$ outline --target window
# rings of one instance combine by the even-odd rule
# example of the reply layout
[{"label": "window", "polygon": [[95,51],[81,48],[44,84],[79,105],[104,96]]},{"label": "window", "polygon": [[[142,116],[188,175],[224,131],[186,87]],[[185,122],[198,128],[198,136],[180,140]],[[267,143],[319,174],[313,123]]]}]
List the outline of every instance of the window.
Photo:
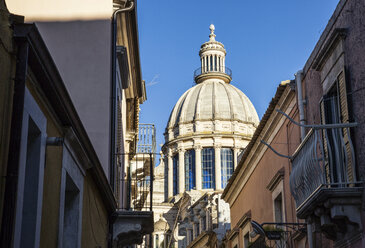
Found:
[{"label": "window", "polygon": [[194,239],[193,230],[191,229],[189,229],[188,233],[189,231],[189,243],[191,243]]},{"label": "window", "polygon": [[206,229],[206,218],[207,220],[206,216],[203,216],[201,219],[201,227],[202,231],[205,231]]},{"label": "window", "polygon": [[195,187],[195,151],[193,150],[189,150],[185,152],[185,190],[189,191]]},{"label": "window", "polygon": [[66,136],[63,147],[62,169],[61,184],[59,222],[59,227],[58,247],[70,247],[74,248],[81,247],[82,215],[82,210],[84,175],[85,172],[82,168],[82,164],[76,155],[74,143],[70,142],[75,135],[70,129]]},{"label": "window", "polygon": [[195,237],[199,236],[200,232],[200,227],[199,223],[196,223],[194,224],[195,228]]},{"label": "window", "polygon": [[282,197],[282,193],[280,193],[274,200],[274,208],[275,222],[278,223],[282,223],[283,221],[283,206]]},{"label": "window", "polygon": [[224,189],[227,184],[230,177],[232,176],[234,168],[233,156],[233,152],[232,149],[228,148],[222,148],[221,151],[221,185]]},{"label": "window", "polygon": [[14,238],[14,247],[39,247],[40,232],[42,208],[43,188],[43,181],[46,139],[46,131],[47,121],[36,102],[27,89],[25,89],[24,102],[24,108],[21,135],[20,151],[19,156],[19,168],[18,183],[17,202]]},{"label": "window", "polygon": [[[352,156],[352,149],[351,149],[349,129],[332,128],[334,129],[329,129],[323,130],[324,144],[324,151],[326,158],[326,170],[331,173],[327,179],[334,183],[351,181],[349,182],[355,181],[354,170],[354,164]],[[346,88],[345,76],[344,71],[341,71],[333,85],[328,92],[323,98],[320,105],[321,119],[322,124],[345,123],[349,123],[349,117]]]},{"label": "window", "polygon": [[173,157],[173,193],[174,195],[178,194],[178,173],[179,159],[178,154]]},{"label": "window", "polygon": [[212,148],[204,148],[201,153],[202,159],[201,158],[202,164],[202,188],[205,189],[215,188],[215,173],[214,162],[215,164],[214,157],[214,149]]},{"label": "window", "polygon": [[78,188],[73,181],[69,174],[66,171],[66,183],[64,203],[63,229],[63,247],[77,247],[78,241],[78,230],[80,229],[78,221],[74,221],[79,219],[80,209],[80,192]]},{"label": "window", "polygon": [[248,248],[249,246],[249,233],[247,232],[244,236],[244,248]]}]

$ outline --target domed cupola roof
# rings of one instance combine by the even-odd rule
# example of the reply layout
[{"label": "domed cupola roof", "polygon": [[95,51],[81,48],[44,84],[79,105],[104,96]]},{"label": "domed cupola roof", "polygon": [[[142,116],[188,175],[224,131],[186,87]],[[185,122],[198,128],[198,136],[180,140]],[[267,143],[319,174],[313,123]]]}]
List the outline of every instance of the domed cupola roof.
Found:
[{"label": "domed cupola roof", "polygon": [[218,80],[216,81],[210,80],[206,82],[198,84],[184,93],[180,98],[172,111],[167,128],[171,128],[179,124],[195,122],[196,121],[204,121],[221,120],[236,121],[249,124],[250,123],[257,127],[259,119],[255,109],[248,97],[241,91],[232,85]]},{"label": "domed cupola roof", "polygon": [[[228,129],[224,130],[223,126],[231,125],[233,123],[239,124],[242,130],[253,128],[253,131],[257,127],[259,120],[257,113],[253,105],[247,96],[237,88],[230,84],[231,80],[231,71],[225,65],[225,59],[226,51],[223,44],[215,40],[214,25],[210,25],[210,30],[209,41],[204,43],[201,47],[199,53],[201,60],[201,67],[196,70],[194,74],[196,85],[185,92],[178,101],[172,111],[166,128],[167,140],[185,133],[198,133],[199,128],[195,127],[189,127],[189,125],[199,123],[206,123],[205,126],[211,126],[215,133],[227,133]],[[245,130],[241,132],[236,130],[233,133],[244,135]],[[215,127],[217,121],[223,123],[220,127]],[[181,129],[182,125],[187,128]],[[235,130],[233,127],[228,130]],[[172,131],[175,135],[170,135]]]}]

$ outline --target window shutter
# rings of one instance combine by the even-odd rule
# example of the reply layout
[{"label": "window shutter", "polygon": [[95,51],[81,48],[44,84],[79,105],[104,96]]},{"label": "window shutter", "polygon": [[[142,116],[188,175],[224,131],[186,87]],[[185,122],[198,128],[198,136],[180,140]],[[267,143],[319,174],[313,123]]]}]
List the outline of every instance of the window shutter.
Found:
[{"label": "window shutter", "polygon": [[[327,183],[330,183],[331,181],[330,175],[331,177],[331,175],[329,167],[329,158],[327,142],[327,129],[322,129],[322,137],[324,152],[323,156],[324,160],[324,167],[326,175],[326,179]],[[322,99],[320,102],[320,110],[321,124],[326,124],[324,100]]]},{"label": "window shutter", "polygon": [[[349,114],[348,107],[347,94],[345,76],[345,72],[343,69],[339,75],[338,74],[337,80],[339,96],[341,120],[342,123],[349,123]],[[349,140],[350,133],[350,129],[346,128],[343,129],[344,145],[344,155],[346,166],[347,175],[349,182],[353,182],[355,178],[354,179],[353,169],[354,171],[353,164],[354,166],[351,150],[351,146]]]}]

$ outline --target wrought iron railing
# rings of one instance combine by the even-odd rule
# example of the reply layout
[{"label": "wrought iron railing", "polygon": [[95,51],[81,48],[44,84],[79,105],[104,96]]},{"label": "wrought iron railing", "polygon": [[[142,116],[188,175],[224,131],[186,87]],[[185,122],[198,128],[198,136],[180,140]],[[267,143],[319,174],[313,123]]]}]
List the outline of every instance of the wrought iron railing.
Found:
[{"label": "wrought iron railing", "polygon": [[248,243],[248,247],[253,248],[292,248],[296,247],[295,236],[306,234],[306,223],[297,223],[275,222],[277,223],[272,222],[268,222],[260,224],[254,221],[251,222],[253,230],[252,234],[259,235],[254,241]]},{"label": "wrought iron railing", "polygon": [[336,124],[318,125],[312,128],[300,145],[292,158],[292,171],[290,177],[290,189],[298,207],[306,201],[315,192],[321,188],[339,188],[350,187],[356,184],[355,155],[350,133],[350,128],[356,126],[356,123],[347,123],[345,124]]},{"label": "wrought iron railing", "polygon": [[212,66],[208,67],[200,67],[194,71],[194,79],[199,76],[203,74],[212,73],[221,73],[226,74],[230,77],[232,77],[232,70],[230,68],[223,66]]},{"label": "wrought iron railing", "polygon": [[154,153],[156,149],[156,130],[154,125],[152,124],[139,124],[138,138],[137,149],[137,153]]},{"label": "wrought iron railing", "polygon": [[127,203],[123,206],[125,210],[142,211],[152,211],[153,185],[153,178],[154,158],[155,154],[149,153],[138,153],[134,155],[133,159],[129,161],[129,165],[126,177],[121,179],[122,188],[126,189],[125,190]]},{"label": "wrought iron railing", "polygon": [[122,160],[127,164],[125,174],[120,180],[122,193],[125,196],[126,202],[121,205],[124,210],[143,211],[152,211],[153,187],[153,174],[155,161],[156,139],[156,132],[154,124],[139,124],[137,147],[137,153],[130,153],[120,154],[123,156]]}]

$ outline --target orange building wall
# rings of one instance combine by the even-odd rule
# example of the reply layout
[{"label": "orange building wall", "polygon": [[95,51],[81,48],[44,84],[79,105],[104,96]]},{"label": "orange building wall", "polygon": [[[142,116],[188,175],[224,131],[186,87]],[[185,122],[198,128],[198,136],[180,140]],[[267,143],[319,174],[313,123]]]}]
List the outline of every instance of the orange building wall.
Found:
[{"label": "orange building wall", "polygon": [[[231,227],[234,228],[245,213],[251,210],[251,220],[254,220],[259,223],[268,222],[274,222],[273,207],[272,192],[267,187],[277,172],[283,167],[285,171],[284,178],[283,198],[285,209],[284,216],[285,222],[296,222],[294,201],[290,195],[289,180],[290,163],[289,159],[281,157],[275,154],[269,149],[267,149],[241,192],[231,207]],[[300,129],[296,126],[286,119],[283,123],[270,145],[278,152],[285,155],[292,155],[300,142]],[[296,104],[291,111],[289,115],[297,121],[299,117]],[[243,237],[245,234],[241,230],[239,234],[239,239],[240,247],[243,247]]]}]

